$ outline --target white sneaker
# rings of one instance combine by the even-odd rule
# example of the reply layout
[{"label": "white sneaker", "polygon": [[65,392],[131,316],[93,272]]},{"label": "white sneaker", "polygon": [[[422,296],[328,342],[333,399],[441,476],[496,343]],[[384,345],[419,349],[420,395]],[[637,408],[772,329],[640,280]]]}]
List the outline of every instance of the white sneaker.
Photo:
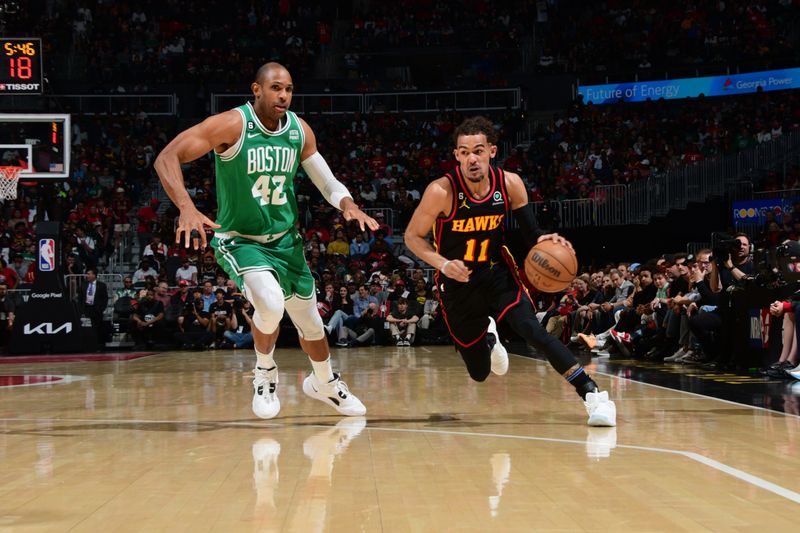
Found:
[{"label": "white sneaker", "polygon": [[602,358],[610,358],[610,352],[607,350],[599,350],[595,352],[593,349],[592,354],[593,352],[593,357]]},{"label": "white sneaker", "polygon": [[785,370],[786,373],[796,380],[800,380],[800,365],[797,366],[797,367]]},{"label": "white sneaker", "polygon": [[503,375],[507,373],[509,364],[507,351],[500,341],[497,331],[496,323],[492,317],[489,317],[489,324],[487,334],[487,339],[490,345],[494,342],[491,349],[491,371],[497,375]]},{"label": "white sneaker", "polygon": [[608,399],[608,391],[594,392],[587,393],[585,402],[584,402],[589,418],[587,424],[590,426],[616,426],[616,410],[614,402]]},{"label": "white sneaker", "polygon": [[611,335],[611,329],[606,331],[599,334],[595,335],[596,341],[597,339],[598,344],[601,344],[607,340],[608,340]]},{"label": "white sneaker", "polygon": [[303,391],[306,395],[329,405],[335,409],[341,414],[348,416],[361,416],[366,414],[366,408],[362,402],[353,394],[349,390],[345,383],[341,381],[338,373],[334,373],[333,379],[329,382],[321,385],[313,372],[303,381]]},{"label": "white sneaker", "polygon": [[675,353],[670,356],[664,358],[663,361],[666,362],[676,362],[687,354],[687,350],[686,350],[682,347],[680,347]]},{"label": "white sneaker", "polygon": [[276,366],[270,370],[267,370],[257,367],[253,370],[254,376],[253,384],[254,388],[254,394],[252,402],[252,409],[254,414],[260,418],[265,419],[270,419],[275,417],[280,411],[280,402],[277,396],[276,391],[278,380],[278,370]]},{"label": "white sneaker", "polygon": [[679,360],[680,363],[692,365],[705,363],[708,360],[702,352],[695,352],[691,351]]}]

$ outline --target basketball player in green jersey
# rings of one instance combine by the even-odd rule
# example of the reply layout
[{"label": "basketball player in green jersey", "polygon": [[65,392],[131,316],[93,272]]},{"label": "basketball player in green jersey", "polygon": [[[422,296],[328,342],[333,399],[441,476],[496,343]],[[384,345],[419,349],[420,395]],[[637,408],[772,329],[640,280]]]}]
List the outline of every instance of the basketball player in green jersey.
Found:
[{"label": "basketball player in green jersey", "polygon": [[[155,168],[167,193],[180,211],[176,240],[188,246],[193,231],[199,233],[202,246],[206,245],[204,226],[216,229],[212,244],[218,261],[254,306],[254,337],[257,362],[254,371],[253,412],[261,418],[272,418],[279,413],[280,403],[277,395],[278,369],[273,357],[280,322],[285,309],[298,331],[302,348],[309,355],[313,371],[303,382],[303,392],[333,407],[341,414],[353,416],[365,414],[366,408],[331,368],[329,348],[317,306],[314,281],[304,258],[302,240],[296,229],[297,207],[294,192],[294,178],[300,164],[328,202],[341,211],[346,220],[356,220],[362,228],[378,229],[378,223],[357,207],[345,186],[338,181],[317,149],[314,133],[308,125],[289,109],[294,84],[289,73],[281,64],[268,63],[260,67],[251,86],[255,101],[211,117],[181,133],[166,146],[155,161]],[[197,210],[184,185],[181,164],[197,159],[213,149],[215,155],[218,210],[216,223]]]}]

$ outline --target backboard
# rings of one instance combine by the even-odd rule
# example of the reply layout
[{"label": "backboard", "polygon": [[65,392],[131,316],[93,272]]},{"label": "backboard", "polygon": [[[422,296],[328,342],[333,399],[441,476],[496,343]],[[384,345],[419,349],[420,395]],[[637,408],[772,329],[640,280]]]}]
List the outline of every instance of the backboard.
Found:
[{"label": "backboard", "polygon": [[21,177],[25,179],[52,179],[63,180],[70,175],[71,122],[69,114],[0,114],[0,165],[24,166]]}]

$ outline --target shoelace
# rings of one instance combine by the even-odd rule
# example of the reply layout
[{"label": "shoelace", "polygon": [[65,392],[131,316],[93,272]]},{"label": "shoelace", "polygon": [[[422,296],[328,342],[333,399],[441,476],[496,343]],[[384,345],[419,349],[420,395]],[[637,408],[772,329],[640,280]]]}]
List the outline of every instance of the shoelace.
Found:
[{"label": "shoelace", "polygon": [[273,371],[257,368],[253,370],[254,378],[257,385],[262,385],[267,383],[271,383],[271,392],[274,392],[275,387],[275,383],[278,381],[276,372],[276,378],[274,383],[269,381],[269,373]]}]

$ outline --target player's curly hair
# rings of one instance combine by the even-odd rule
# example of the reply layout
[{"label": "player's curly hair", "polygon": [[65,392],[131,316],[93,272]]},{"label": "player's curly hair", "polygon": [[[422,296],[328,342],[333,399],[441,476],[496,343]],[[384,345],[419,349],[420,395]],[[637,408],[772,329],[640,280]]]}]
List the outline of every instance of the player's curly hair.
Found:
[{"label": "player's curly hair", "polygon": [[493,124],[490,120],[483,116],[476,116],[465,119],[455,130],[453,140],[455,145],[458,146],[458,137],[464,135],[471,135],[484,134],[488,142],[493,145],[497,143],[497,134]]}]

